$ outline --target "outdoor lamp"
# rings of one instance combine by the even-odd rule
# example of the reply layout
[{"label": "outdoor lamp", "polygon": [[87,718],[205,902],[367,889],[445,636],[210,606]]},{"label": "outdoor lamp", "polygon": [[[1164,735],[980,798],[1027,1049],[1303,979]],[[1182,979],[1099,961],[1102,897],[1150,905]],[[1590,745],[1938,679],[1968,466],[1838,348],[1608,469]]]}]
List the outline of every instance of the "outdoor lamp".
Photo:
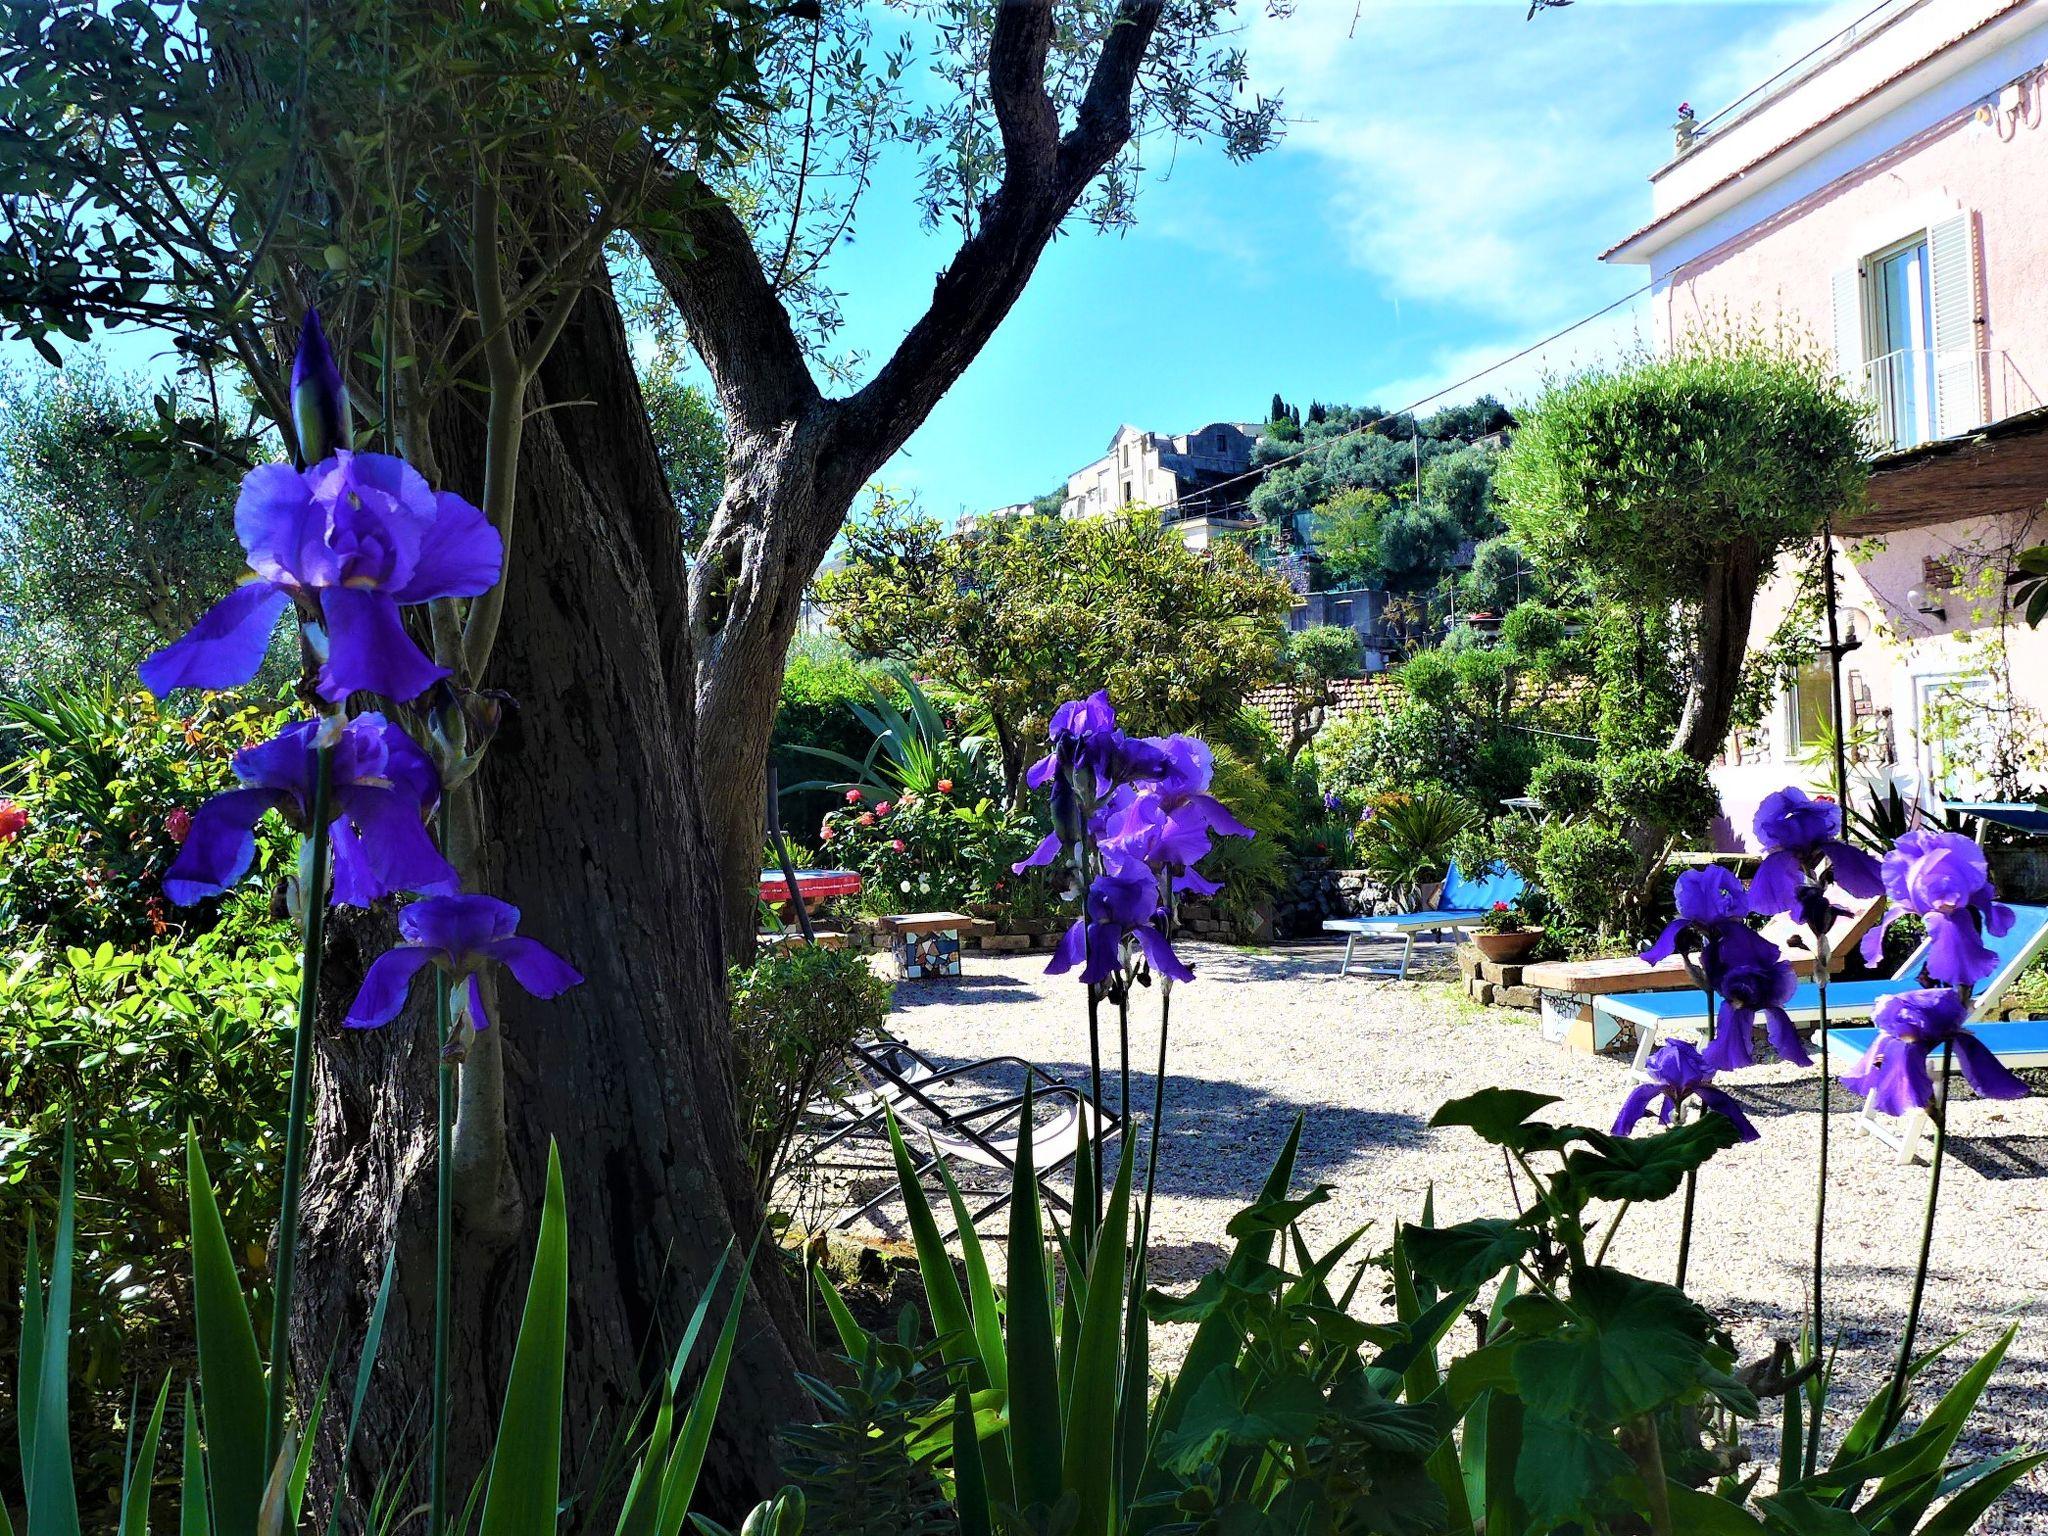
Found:
[{"label": "outdoor lamp", "polygon": [[1917,612],[1945,622],[1947,616],[1941,596],[1922,586],[1913,586],[1906,594],[1907,603]]}]

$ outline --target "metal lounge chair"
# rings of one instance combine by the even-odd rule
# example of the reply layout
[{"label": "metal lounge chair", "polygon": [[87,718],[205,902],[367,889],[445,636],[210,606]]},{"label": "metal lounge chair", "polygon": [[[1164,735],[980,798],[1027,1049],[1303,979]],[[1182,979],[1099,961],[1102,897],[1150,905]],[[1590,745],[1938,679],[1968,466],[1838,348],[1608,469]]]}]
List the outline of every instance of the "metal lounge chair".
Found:
[{"label": "metal lounge chair", "polygon": [[1465,878],[1455,864],[1451,864],[1437,906],[1419,912],[1324,920],[1323,931],[1346,934],[1346,948],[1338,976],[1351,975],[1356,947],[1361,938],[1401,939],[1403,947],[1398,966],[1363,966],[1362,973],[1406,980],[1419,936],[1433,933],[1439,941],[1447,934],[1474,929],[1497,902],[1512,902],[1525,889],[1522,878],[1505,870],[1476,881]]},{"label": "metal lounge chair", "polygon": [[[2048,1068],[2048,1018],[1979,1023],[1973,1018],[1971,1030],[2009,1069]],[[1932,1130],[1933,1120],[1927,1111],[1916,1111],[1896,1119],[1879,1112],[1868,1095],[1857,1120],[1872,1135],[1898,1152],[1900,1161],[1911,1162],[1916,1156],[1921,1138]],[[1831,1065],[1837,1074],[1853,1070],[1880,1034],[1873,1026],[1829,1031]],[[1937,1109],[1945,1110],[1939,1064],[1945,1045],[1931,1055]]]},{"label": "metal lounge chair", "polygon": [[[1632,1026],[1637,1033],[1636,1068],[1642,1070],[1662,1033],[1675,1028],[1708,1030],[1707,997],[1699,990],[1608,995],[1594,998],[1595,1015]],[[1977,1017],[1990,1008],[2048,944],[2048,907],[2014,906],[2014,923],[2006,935],[1986,938],[1987,945],[1999,956],[1999,967],[1975,995]],[[1914,989],[1927,948],[1923,943],[1889,979],[1831,983],[1826,990],[1830,1020],[1868,1018],[1884,996]],[[1795,1024],[1817,1023],[1820,1016],[1820,989],[1811,982],[1800,985],[1784,1009]]]},{"label": "metal lounge chair", "polygon": [[[874,1163],[829,1162],[822,1154],[857,1139],[885,1140],[887,1114],[897,1117],[916,1177],[922,1179],[942,1162],[1014,1175],[1025,1129],[1020,1125],[1028,1081],[1034,1110],[1050,1107],[1051,1113],[1035,1120],[1029,1130],[1033,1167],[1042,1178],[1075,1159],[1084,1137],[1094,1137],[1099,1119],[1105,1138],[1120,1130],[1120,1117],[1095,1106],[1084,1092],[1022,1057],[1002,1056],[944,1068],[899,1039],[853,1046],[848,1066],[854,1083],[827,1118],[822,1139],[807,1149],[802,1161],[814,1167],[875,1171]],[[843,1230],[895,1196],[894,1187],[886,1187],[837,1222]],[[1011,1198],[1007,1178],[1001,1194],[971,1214],[973,1224],[1002,1209]],[[1069,1203],[1047,1186],[1041,1192],[1054,1208],[1065,1211]],[[1005,1092],[998,1078],[1008,1075],[1017,1091]]]}]

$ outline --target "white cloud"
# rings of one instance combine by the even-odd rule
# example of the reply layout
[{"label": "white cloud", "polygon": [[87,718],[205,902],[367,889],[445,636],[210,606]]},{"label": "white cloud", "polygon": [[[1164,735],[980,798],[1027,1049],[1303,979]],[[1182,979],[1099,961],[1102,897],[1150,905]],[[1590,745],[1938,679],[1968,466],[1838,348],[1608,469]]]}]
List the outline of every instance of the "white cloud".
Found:
[{"label": "white cloud", "polygon": [[1571,318],[1626,289],[1630,275],[1599,268],[1596,253],[1648,215],[1647,177],[1668,150],[1677,104],[1689,95],[1704,111],[1755,83],[1871,2],[1842,0],[1760,32],[1768,12],[1746,5],[1634,5],[1598,0],[1526,19],[1524,0],[1304,0],[1292,17],[1254,20],[1247,36],[1254,87],[1282,92],[1292,121],[1282,153],[1311,159],[1324,186],[1325,215],[1354,265],[1377,278],[1389,297],[1539,325]]}]

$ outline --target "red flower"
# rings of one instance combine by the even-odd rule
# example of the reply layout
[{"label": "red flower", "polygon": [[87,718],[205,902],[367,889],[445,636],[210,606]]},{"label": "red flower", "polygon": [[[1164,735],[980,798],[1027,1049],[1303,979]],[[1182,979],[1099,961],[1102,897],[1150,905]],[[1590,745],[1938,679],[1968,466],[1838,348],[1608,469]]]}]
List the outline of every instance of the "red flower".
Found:
[{"label": "red flower", "polygon": [[949,779],[939,779],[936,784],[936,790],[940,793],[950,793],[953,787],[953,782]]},{"label": "red flower", "polygon": [[875,815],[880,816],[885,816],[889,814],[892,808],[891,802],[884,801],[877,804],[875,808]]},{"label": "red flower", "polygon": [[174,842],[183,845],[191,829],[193,818],[190,811],[182,807],[178,807],[169,812],[165,819],[165,831]]},{"label": "red flower", "polygon": [[830,843],[836,836],[836,831],[829,825],[821,826],[820,837],[821,842]]},{"label": "red flower", "polygon": [[26,828],[29,819],[26,812],[11,800],[0,800],[0,844],[12,842]]},{"label": "red flower", "polygon": [[1492,904],[1492,910],[1498,912],[1505,912],[1509,910],[1509,905],[1506,901],[1498,900]]},{"label": "red flower", "polygon": [[891,843],[892,850],[901,853],[906,851],[906,843],[901,839],[894,839]]},{"label": "red flower", "polygon": [[859,788],[849,788],[845,793],[845,801],[849,804],[855,804],[860,803],[863,797],[862,792]]},{"label": "red flower", "polygon": [[874,814],[870,812],[863,812],[857,819],[859,825],[864,826],[872,826],[876,819]]}]

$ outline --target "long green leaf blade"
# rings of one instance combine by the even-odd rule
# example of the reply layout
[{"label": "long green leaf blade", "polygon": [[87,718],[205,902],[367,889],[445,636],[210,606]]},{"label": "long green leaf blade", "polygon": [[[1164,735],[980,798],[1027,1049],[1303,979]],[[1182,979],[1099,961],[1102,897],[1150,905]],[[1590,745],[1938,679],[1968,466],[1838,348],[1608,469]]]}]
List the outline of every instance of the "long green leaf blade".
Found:
[{"label": "long green leaf blade", "polygon": [[34,1449],[44,1332],[45,1285],[36,1223],[31,1215],[27,1231],[18,1374],[16,1381],[17,1424],[20,1461],[24,1483],[35,1464]]},{"label": "long green leaf blade", "polygon": [[199,1413],[192,1386],[188,1383],[185,1393],[182,1438],[180,1536],[210,1536],[211,1527],[204,1458],[199,1428]]},{"label": "long green leaf blade", "polygon": [[172,1382],[171,1374],[167,1372],[123,1489],[119,1526],[120,1536],[147,1536],[149,1526],[150,1500],[160,1439]]},{"label": "long green leaf blade", "polygon": [[1121,1362],[1124,1327],[1124,1269],[1127,1257],[1130,1192],[1135,1138],[1126,1137],[1118,1173],[1089,1267],[1088,1292],[1080,1329],[1065,1443],[1065,1487],[1079,1500],[1075,1536],[1110,1536]]},{"label": "long green leaf blade", "polygon": [[543,1215],[529,1290],[516,1343],[479,1529],[481,1536],[543,1536],[556,1528],[560,1486],[568,1278],[566,1203],[558,1148],[551,1144]]},{"label": "long green leaf blade", "polygon": [[75,1232],[75,1152],[71,1132],[67,1127],[63,1149],[58,1216],[52,1249],[37,1382],[32,1386],[38,1397],[34,1460],[24,1471],[27,1488],[27,1536],[78,1536],[79,1522],[70,1441],[69,1386],[69,1342]]},{"label": "long green leaf blade", "polygon": [[[1020,1136],[1013,1182],[1008,1244],[1008,1316],[1006,1374],[1009,1385],[1009,1429],[1012,1465],[1018,1503],[1026,1511],[1036,1506],[1049,1510],[1059,1499],[1062,1469],[1062,1426],[1058,1360],[1055,1346],[1041,1206],[1030,1135]],[[1031,1095],[1027,1084],[1021,1126],[1031,1124]]]},{"label": "long green leaf blade", "polygon": [[268,1471],[264,1459],[266,1387],[254,1332],[210,1180],[195,1136],[188,1126],[187,1169],[201,1407],[204,1429],[205,1478],[215,1518],[224,1534],[256,1529]]},{"label": "long green leaf blade", "polygon": [[887,1111],[887,1128],[935,1329],[941,1338],[943,1357],[949,1362],[971,1362],[976,1358],[971,1316],[950,1258],[941,1239],[932,1210],[918,1178],[893,1111]]},{"label": "long green leaf blade", "polygon": [[657,1536],[676,1536],[686,1518],[709,1443],[744,1311],[752,1262],[752,1255],[735,1280],[735,1291],[713,1352],[679,1432],[664,1479]]}]

